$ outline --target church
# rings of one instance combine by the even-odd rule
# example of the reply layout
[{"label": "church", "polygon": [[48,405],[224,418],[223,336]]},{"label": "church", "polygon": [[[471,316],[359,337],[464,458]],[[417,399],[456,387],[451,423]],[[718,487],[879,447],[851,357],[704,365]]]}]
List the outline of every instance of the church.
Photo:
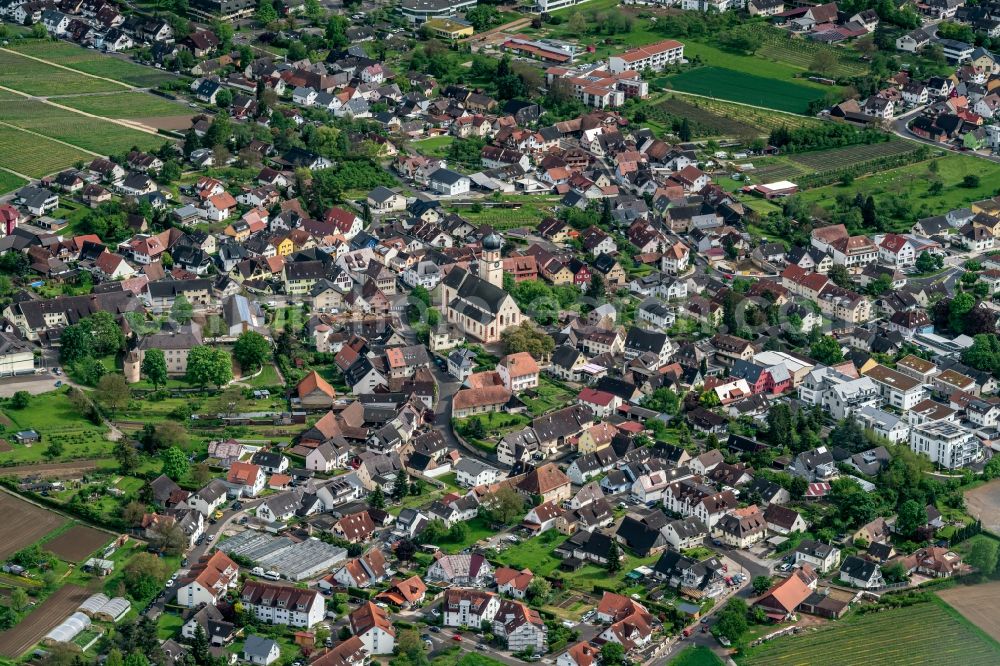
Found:
[{"label": "church", "polygon": [[493,232],[483,239],[477,276],[464,268],[454,268],[441,283],[442,311],[446,321],[454,325],[476,340],[487,343],[500,341],[502,331],[522,323],[522,313],[512,296],[503,289],[503,261],[501,256],[502,238]]}]

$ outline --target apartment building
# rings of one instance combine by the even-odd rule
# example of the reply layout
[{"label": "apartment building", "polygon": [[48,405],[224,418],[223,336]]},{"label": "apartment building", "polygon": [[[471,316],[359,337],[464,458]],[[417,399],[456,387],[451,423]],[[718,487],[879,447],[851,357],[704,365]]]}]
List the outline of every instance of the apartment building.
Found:
[{"label": "apartment building", "polygon": [[664,40],[653,44],[628,50],[621,54],[609,57],[609,69],[614,74],[619,74],[626,71],[642,71],[648,69],[654,71],[661,71],[667,66],[681,61],[684,57],[684,44],[675,40]]}]

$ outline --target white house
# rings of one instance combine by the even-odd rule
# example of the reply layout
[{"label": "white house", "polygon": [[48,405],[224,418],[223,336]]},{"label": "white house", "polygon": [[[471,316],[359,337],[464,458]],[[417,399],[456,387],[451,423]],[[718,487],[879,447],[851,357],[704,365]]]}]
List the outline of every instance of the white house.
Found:
[{"label": "white house", "polygon": [[474,487],[486,484],[491,484],[497,481],[500,477],[500,472],[499,470],[477,460],[469,457],[463,457],[454,467],[457,482],[460,486],[467,487]]},{"label": "white house", "polygon": [[210,556],[203,556],[178,583],[176,598],[177,604],[189,608],[196,608],[202,604],[215,605],[238,583],[239,566],[221,551],[217,551]]},{"label": "white house", "polygon": [[495,594],[475,589],[459,588],[450,588],[445,591],[442,605],[444,626],[453,627],[479,627],[483,621],[493,622],[500,605],[499,597]]},{"label": "white house", "polygon": [[325,601],[318,591],[298,588],[285,585],[278,585],[256,580],[246,582],[239,598],[245,609],[255,614],[258,620],[265,623],[308,628],[322,620],[325,613]]},{"label": "white house", "polygon": [[370,655],[389,655],[393,653],[395,642],[395,630],[385,610],[368,600],[350,614],[349,619],[353,635],[359,637]]},{"label": "white house", "polygon": [[429,175],[429,187],[442,195],[447,196],[454,196],[469,193],[471,181],[468,177],[446,168],[440,168]]}]

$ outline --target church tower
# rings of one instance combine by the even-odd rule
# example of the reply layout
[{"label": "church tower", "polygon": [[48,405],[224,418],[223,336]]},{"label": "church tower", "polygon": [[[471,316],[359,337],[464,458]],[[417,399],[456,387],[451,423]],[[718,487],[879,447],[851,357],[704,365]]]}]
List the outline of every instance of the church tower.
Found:
[{"label": "church tower", "polygon": [[497,233],[491,233],[484,238],[482,242],[482,251],[479,263],[478,277],[498,287],[503,288],[503,261],[501,257],[502,238]]}]

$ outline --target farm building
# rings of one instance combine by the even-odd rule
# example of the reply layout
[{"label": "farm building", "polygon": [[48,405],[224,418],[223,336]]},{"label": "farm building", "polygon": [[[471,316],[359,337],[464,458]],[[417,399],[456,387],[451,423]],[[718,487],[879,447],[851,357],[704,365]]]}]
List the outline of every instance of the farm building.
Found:
[{"label": "farm building", "polygon": [[769,200],[792,195],[798,192],[798,187],[796,184],[785,180],[764,184],[757,185],[755,188],[756,193]]}]

